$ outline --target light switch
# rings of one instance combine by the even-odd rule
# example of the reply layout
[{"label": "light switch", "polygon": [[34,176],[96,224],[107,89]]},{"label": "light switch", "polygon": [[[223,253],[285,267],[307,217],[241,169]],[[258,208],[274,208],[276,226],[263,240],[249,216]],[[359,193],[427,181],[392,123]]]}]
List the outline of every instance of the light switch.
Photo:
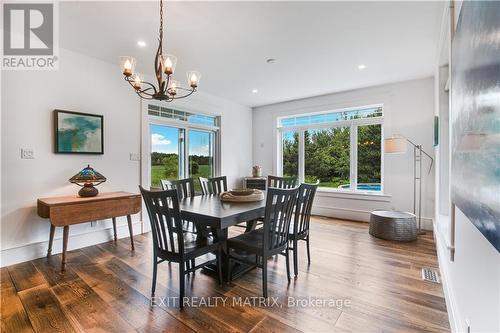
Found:
[{"label": "light switch", "polygon": [[21,159],[34,159],[34,152],[32,148],[21,148]]},{"label": "light switch", "polygon": [[141,160],[140,155],[139,153],[130,153],[130,160],[133,161],[139,161]]}]

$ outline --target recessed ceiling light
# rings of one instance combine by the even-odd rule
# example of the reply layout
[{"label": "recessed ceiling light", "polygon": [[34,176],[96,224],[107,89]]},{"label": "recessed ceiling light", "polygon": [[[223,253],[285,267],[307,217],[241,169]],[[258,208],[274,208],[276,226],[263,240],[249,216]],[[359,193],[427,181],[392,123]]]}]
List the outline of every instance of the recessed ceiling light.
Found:
[{"label": "recessed ceiling light", "polygon": [[252,89],[252,93],[256,94],[257,92],[258,94],[258,89]]},{"label": "recessed ceiling light", "polygon": [[366,67],[367,66],[363,64],[359,64],[361,65],[358,65],[358,69],[360,70],[364,70]]},{"label": "recessed ceiling light", "polygon": [[139,40],[137,43],[138,46],[140,47],[144,47],[146,46],[146,42],[142,40]]}]

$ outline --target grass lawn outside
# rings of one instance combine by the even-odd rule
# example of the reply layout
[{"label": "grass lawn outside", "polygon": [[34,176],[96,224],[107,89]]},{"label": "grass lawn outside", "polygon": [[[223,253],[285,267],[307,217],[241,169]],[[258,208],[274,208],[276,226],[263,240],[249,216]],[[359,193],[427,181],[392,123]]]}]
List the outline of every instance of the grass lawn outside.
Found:
[{"label": "grass lawn outside", "polygon": [[[178,178],[169,178],[165,176],[165,165],[152,165],[151,170],[151,186],[156,187],[161,187],[160,180],[163,179],[173,180]],[[204,165],[200,164],[199,166],[198,173],[189,176],[192,178],[194,178],[195,190],[197,192],[201,191],[201,187],[198,180],[198,177],[213,177],[209,174],[210,168],[209,170],[209,165]]]}]

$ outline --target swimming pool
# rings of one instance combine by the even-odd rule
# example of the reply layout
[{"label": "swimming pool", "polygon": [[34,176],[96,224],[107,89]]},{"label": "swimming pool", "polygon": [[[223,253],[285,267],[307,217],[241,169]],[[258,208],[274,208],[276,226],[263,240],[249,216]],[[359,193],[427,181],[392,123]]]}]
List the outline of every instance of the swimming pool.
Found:
[{"label": "swimming pool", "polygon": [[[379,183],[360,183],[358,184],[357,185],[357,190],[362,191],[381,191],[381,184]],[[345,185],[341,185],[338,187],[344,189],[348,189],[350,188],[350,184],[343,184]]]}]

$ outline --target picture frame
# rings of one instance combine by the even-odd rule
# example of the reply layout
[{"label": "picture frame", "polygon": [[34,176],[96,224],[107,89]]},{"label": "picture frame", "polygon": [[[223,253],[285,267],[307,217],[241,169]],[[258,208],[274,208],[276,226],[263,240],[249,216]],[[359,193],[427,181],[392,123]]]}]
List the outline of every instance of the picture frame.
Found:
[{"label": "picture frame", "polygon": [[58,154],[104,154],[104,128],[103,115],[92,114],[86,113],[62,110],[57,109],[53,111],[54,127],[54,152]]}]

